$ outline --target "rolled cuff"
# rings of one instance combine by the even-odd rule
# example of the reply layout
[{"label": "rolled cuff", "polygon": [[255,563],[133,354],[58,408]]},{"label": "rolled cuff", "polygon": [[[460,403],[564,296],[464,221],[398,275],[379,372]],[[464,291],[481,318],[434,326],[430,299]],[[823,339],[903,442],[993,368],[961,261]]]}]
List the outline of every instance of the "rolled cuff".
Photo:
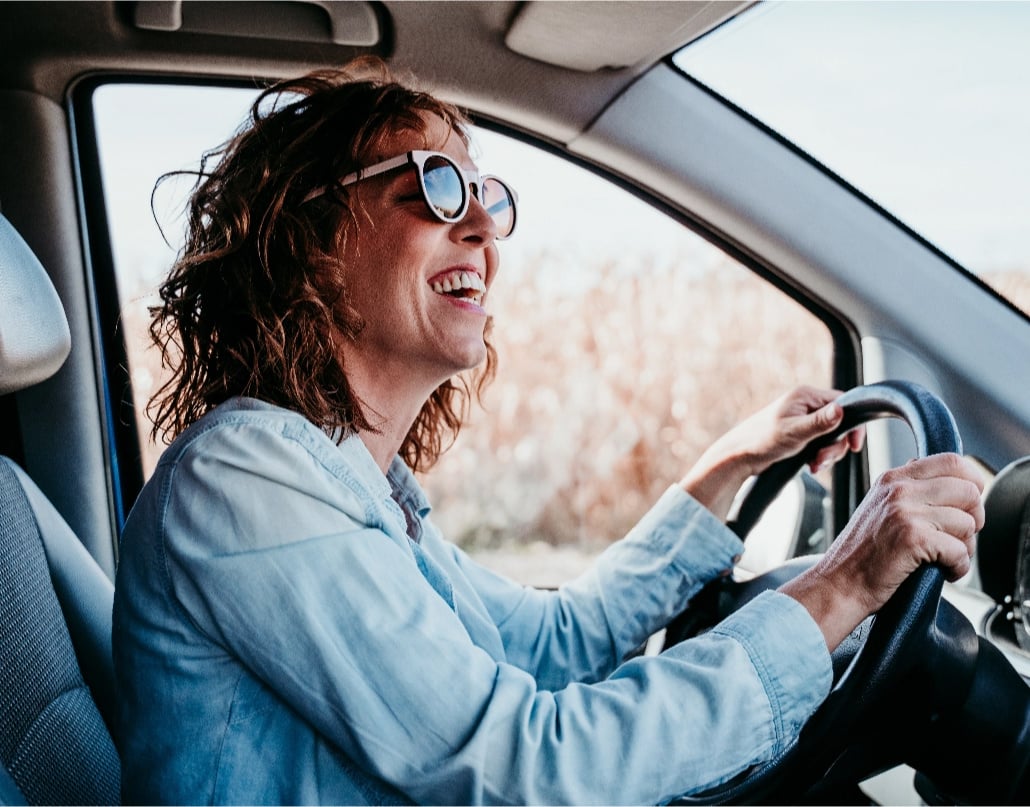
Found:
[{"label": "rolled cuff", "polygon": [[767,695],[772,713],[776,740],[776,754],[782,752],[796,737],[800,729],[829,693],[832,682],[832,663],[822,632],[803,605],[779,591],[766,591],[714,628],[713,632],[734,639],[745,648]]}]

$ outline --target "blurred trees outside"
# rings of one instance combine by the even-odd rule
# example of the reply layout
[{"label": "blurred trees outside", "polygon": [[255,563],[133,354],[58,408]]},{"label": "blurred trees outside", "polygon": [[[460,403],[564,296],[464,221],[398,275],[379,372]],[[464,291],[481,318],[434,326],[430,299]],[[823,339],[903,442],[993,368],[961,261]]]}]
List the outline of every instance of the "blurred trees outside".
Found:
[{"label": "blurred trees outside", "polygon": [[487,304],[495,318],[493,340],[499,354],[499,373],[452,447],[422,481],[434,506],[433,518],[448,538],[469,550],[496,556],[505,547],[542,543],[555,547],[571,545],[590,555],[624,535],[669,485],[679,480],[702,451],[729,427],[798,383],[831,384],[833,343],[826,327],[797,303],[726,256],[701,272],[685,270],[681,261],[649,262],[630,271],[612,262],[597,265],[590,287],[556,291],[546,279],[565,270],[560,256],[543,253],[532,270],[502,288],[500,277]]}]

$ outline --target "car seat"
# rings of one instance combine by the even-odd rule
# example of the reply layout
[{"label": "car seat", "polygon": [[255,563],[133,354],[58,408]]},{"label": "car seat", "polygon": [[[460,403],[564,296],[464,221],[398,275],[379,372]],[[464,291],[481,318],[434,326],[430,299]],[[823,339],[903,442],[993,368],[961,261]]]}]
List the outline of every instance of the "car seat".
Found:
[{"label": "car seat", "polygon": [[[111,638],[112,583],[26,472],[8,457],[0,457],[0,763],[0,803],[57,804],[112,804],[120,801],[120,764],[108,727],[115,701]],[[69,330],[63,307],[43,267],[6,218],[0,215],[0,396],[9,395],[48,378],[59,369],[70,351]]]}]

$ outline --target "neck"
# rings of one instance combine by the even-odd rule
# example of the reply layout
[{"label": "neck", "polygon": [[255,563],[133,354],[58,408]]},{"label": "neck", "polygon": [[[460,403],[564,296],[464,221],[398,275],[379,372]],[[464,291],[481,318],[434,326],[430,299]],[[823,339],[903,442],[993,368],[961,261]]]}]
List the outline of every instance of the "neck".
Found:
[{"label": "neck", "polygon": [[361,431],[357,433],[379,468],[386,474],[394,458],[398,453],[408,431],[407,429],[395,432],[387,423],[378,427],[379,432]]},{"label": "neck", "polygon": [[362,405],[367,419],[375,431],[360,431],[359,435],[378,466],[385,474],[401,447],[422,407],[443,380],[418,380],[413,378],[409,368],[401,368],[401,372],[391,372],[391,368],[381,365],[370,369],[361,362],[348,362],[347,373],[348,383]]}]

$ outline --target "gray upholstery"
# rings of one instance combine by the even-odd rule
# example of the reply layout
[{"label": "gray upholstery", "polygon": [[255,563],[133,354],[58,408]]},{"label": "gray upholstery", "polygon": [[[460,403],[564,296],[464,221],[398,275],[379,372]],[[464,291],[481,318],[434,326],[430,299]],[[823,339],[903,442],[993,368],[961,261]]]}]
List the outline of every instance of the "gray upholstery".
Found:
[{"label": "gray upholstery", "polygon": [[7,460],[0,460],[0,653],[5,678],[0,691],[0,760],[30,804],[113,804],[119,800],[119,762],[108,730],[82,677],[72,642],[51,579],[38,523],[18,477]]},{"label": "gray upholstery", "polygon": [[27,803],[23,794],[17,786],[4,767],[0,765],[0,805],[26,805]]},{"label": "gray upholstery", "polygon": [[7,219],[0,215],[0,394],[16,391],[44,380],[56,372],[68,356],[70,349],[70,331],[63,307],[51,282],[36,257]]},{"label": "gray upholstery", "polygon": [[54,507],[24,471],[7,458],[0,456],[0,471],[5,463],[14,475],[30,508],[44,548],[51,581],[76,653],[83,677],[88,684],[106,723],[112,725],[116,703],[111,638],[113,585]]},{"label": "gray upholstery", "polygon": [[[0,764],[0,802],[38,804],[114,804],[120,800],[120,763],[99,704],[110,719],[114,696],[111,632],[112,584],[62,518],[24,471],[8,458],[0,456]],[[70,349],[69,329],[62,305],[42,266],[6,219],[0,216],[0,394],[12,393],[50,377],[63,363]]]}]

